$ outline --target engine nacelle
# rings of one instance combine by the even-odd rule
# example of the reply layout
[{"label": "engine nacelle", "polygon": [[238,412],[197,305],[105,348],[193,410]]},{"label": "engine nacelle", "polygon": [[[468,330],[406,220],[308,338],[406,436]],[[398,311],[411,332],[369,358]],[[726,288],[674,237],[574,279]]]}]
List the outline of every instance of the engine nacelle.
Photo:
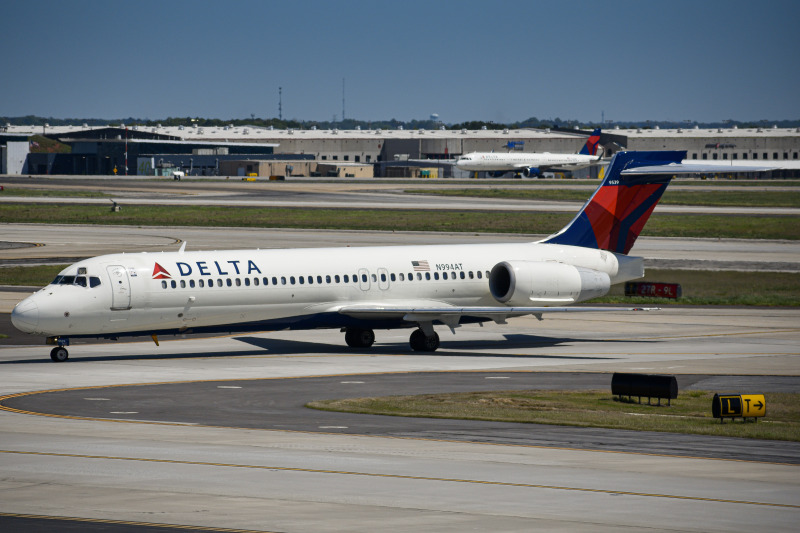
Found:
[{"label": "engine nacelle", "polygon": [[490,272],[489,285],[492,296],[498,301],[510,306],[561,305],[576,303],[605,295],[610,287],[610,279],[607,273],[557,262],[505,261],[494,266]]},{"label": "engine nacelle", "polygon": [[524,169],[523,169],[522,173],[525,178],[529,178],[539,176],[540,172],[540,169],[535,167],[529,167]]}]

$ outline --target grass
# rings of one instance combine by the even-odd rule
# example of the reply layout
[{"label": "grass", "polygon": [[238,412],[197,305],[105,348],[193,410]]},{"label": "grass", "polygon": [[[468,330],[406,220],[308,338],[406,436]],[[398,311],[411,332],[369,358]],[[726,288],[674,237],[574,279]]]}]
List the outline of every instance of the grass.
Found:
[{"label": "grass", "polygon": [[665,432],[794,441],[800,441],[800,393],[766,393],[767,416],[758,423],[735,421],[722,424],[711,416],[712,391],[683,391],[670,407],[632,403],[618,400],[607,391],[556,391],[520,390],[505,391],[382,397],[319,401],[306,404],[311,408],[323,410],[382,415],[515,422]]},{"label": "grass", "polygon": [[[800,207],[800,191],[773,191],[747,190],[691,191],[667,189],[659,203],[671,205],[700,205],[722,207],[750,206],[769,207]],[[491,189],[475,188],[473,189],[428,189],[406,190],[405,193],[413,193],[463,197],[480,197],[527,200],[568,201],[584,202],[588,197],[586,190],[541,188],[535,189],[506,188],[500,189]]]},{"label": "grass", "polygon": [[800,273],[788,272],[756,272],[646,269],[646,276],[641,281],[676,283],[681,285],[683,296],[676,300],[624,296],[624,284],[614,286],[607,296],[591,301],[595,303],[619,303],[631,305],[656,304],[661,306],[671,304],[696,305],[729,305],[768,306],[800,306]]},{"label": "grass", "polygon": [[[441,231],[540,234],[550,234],[564,227],[575,214],[541,212],[527,213],[461,212],[441,210],[318,209],[202,206],[157,206],[123,205],[120,212],[111,212],[108,206],[67,204],[7,204],[0,204],[0,223],[43,223],[133,225],[255,227],[403,231]],[[703,238],[800,239],[800,227],[797,216],[721,215],[654,214],[641,234],[647,236],[690,237]]]},{"label": "grass", "polygon": [[0,268],[0,285],[23,286],[33,286],[40,287],[50,283],[60,271],[64,269],[67,265],[63,265],[18,266]]}]

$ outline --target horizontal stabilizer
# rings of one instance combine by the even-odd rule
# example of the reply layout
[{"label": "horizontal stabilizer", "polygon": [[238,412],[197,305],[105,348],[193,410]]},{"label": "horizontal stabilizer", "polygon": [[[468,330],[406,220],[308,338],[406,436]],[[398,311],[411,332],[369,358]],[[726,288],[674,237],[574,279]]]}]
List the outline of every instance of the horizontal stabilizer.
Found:
[{"label": "horizontal stabilizer", "polygon": [[665,165],[643,166],[622,170],[620,175],[659,175],[692,174],[725,173],[752,172],[758,172],[774,170],[778,167],[760,166],[724,166],[712,165],[671,163]]}]

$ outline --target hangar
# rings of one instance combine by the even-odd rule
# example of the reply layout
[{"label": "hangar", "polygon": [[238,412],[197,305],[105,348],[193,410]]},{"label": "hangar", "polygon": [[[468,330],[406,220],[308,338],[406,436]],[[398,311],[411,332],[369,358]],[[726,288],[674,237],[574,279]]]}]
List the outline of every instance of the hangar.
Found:
[{"label": "hangar", "polygon": [[[55,174],[115,174],[125,174],[154,175],[166,168],[178,168],[191,175],[228,175],[231,168],[240,169],[241,165],[221,164],[226,161],[303,161],[309,164],[293,165],[292,175],[316,175],[349,176],[355,173],[348,165],[358,168],[357,176],[366,175],[362,167],[372,164],[375,176],[466,177],[453,168],[452,162],[462,154],[477,151],[578,152],[589,132],[572,128],[448,130],[443,127],[436,129],[357,129],[353,130],[293,129],[231,125],[222,127],[175,126],[88,127],[64,126],[43,128],[43,134],[73,147],[70,154],[25,153],[24,140],[37,133],[40,126],[7,126],[0,133],[0,144],[4,145],[3,158],[6,173]],[[800,128],[755,127],[751,128],[641,128],[623,129],[615,128],[603,131],[600,142],[607,157],[620,150],[687,150],[688,159],[717,160],[800,161]],[[772,177],[800,177],[800,170],[773,171]]]}]

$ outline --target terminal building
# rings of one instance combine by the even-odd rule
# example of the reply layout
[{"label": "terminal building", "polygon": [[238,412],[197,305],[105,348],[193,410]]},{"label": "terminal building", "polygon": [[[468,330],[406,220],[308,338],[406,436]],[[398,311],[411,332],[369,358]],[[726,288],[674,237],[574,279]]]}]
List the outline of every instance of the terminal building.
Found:
[{"label": "terminal building", "polygon": [[[189,175],[276,175],[351,177],[470,177],[469,173],[458,170],[453,163],[460,155],[472,152],[504,151],[572,153],[579,151],[590,132],[568,128],[536,129],[424,130],[358,129],[354,130],[288,129],[283,130],[249,126],[200,127],[194,126],[154,127],[7,126],[0,129],[3,165],[2,174],[168,175],[174,169]],[[621,150],[687,150],[687,159],[718,160],[798,161],[800,157],[800,128],[701,128],[670,129],[612,129],[603,131],[600,142],[606,158]],[[35,133],[71,146],[71,153],[28,153],[28,140]],[[771,177],[800,177],[800,170],[772,171]],[[597,177],[597,166],[574,172],[574,177]]]}]

